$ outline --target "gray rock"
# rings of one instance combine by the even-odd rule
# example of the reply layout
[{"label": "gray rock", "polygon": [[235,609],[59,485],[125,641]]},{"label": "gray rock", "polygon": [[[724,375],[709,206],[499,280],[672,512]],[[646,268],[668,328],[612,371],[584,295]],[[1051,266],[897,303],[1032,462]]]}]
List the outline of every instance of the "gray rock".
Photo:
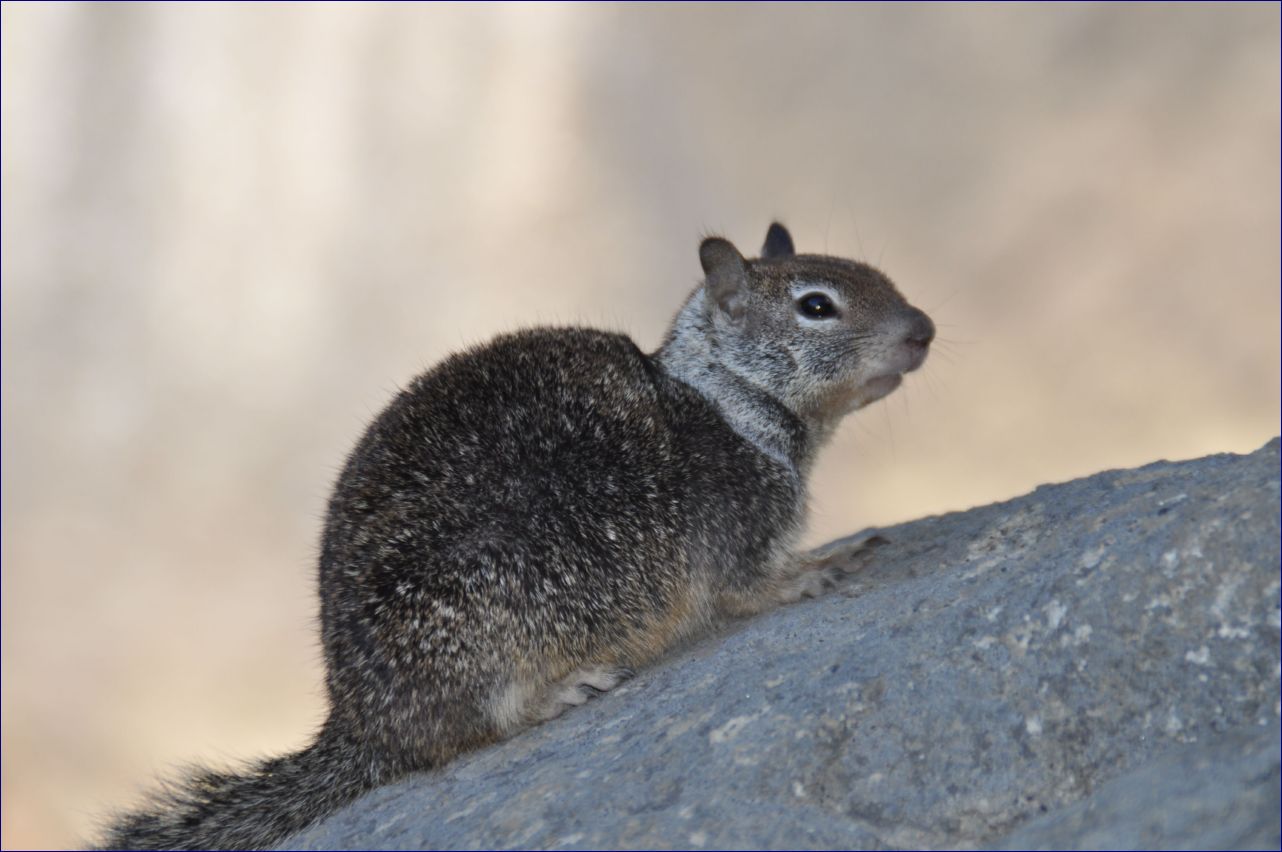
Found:
[{"label": "gray rock", "polygon": [[1223,455],[1098,474],[998,504],[887,528],[871,562],[832,594],[741,623],[677,654],[593,703],[494,747],[374,792],[284,845],[296,848],[754,848],[1039,846],[1180,848],[1249,845],[1279,848],[1279,440],[1249,456]]},{"label": "gray rock", "polygon": [[1276,721],[1263,728],[1245,725],[1207,738],[1206,742],[1176,748],[1133,771],[1108,782],[1085,799],[1027,823],[991,847],[1000,850],[1045,849],[1278,849],[1282,843],[1279,827],[1281,729]]}]

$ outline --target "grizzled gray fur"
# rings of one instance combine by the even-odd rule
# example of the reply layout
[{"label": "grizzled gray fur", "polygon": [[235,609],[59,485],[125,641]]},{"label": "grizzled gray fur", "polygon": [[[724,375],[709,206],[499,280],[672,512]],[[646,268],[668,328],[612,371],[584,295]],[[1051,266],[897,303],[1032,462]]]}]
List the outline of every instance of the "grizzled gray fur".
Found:
[{"label": "grizzled gray fur", "polygon": [[749,615],[824,590],[852,554],[799,554],[794,546],[804,524],[807,476],[818,449],[843,415],[886,395],[923,362],[935,331],[929,317],[906,302],[886,277],[863,263],[796,253],[787,230],[775,223],[768,232],[762,258],[747,261],[729,241],[709,237],[699,249],[706,280],[687,298],[660,350],[646,355],[627,336],[585,329],[534,329],[511,334],[449,358],[410,384],[375,420],[349,458],[330,499],[318,577],[329,714],[312,746],[232,773],[198,770],[110,826],[101,844],[111,848],[257,848],[271,845],[366,791],[416,770],[428,769],[580,704],[720,617]]}]

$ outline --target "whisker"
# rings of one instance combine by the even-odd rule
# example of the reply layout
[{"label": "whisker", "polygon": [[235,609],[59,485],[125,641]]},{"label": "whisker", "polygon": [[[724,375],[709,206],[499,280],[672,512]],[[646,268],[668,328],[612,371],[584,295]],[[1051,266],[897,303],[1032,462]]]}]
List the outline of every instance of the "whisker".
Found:
[{"label": "whisker", "polygon": [[838,188],[834,186],[832,192],[826,226],[824,236],[824,254],[829,254],[829,236],[834,215],[838,193]]},{"label": "whisker", "polygon": [[952,289],[943,299],[935,303],[927,309],[927,313],[933,314],[937,310],[945,305],[950,301],[963,289],[963,285],[959,284]]},{"label": "whisker", "polygon": [[940,380],[933,372],[928,371],[923,374],[927,385],[935,399],[941,399]]},{"label": "whisker", "polygon": [[845,422],[852,422],[858,430],[862,432],[864,436],[871,438],[875,438],[875,434],[870,430],[869,426],[865,423],[863,418],[857,417],[849,417]]},{"label": "whisker", "polygon": [[862,260],[866,257],[861,234],[858,224],[857,217],[849,201],[845,201],[844,205],[849,216],[850,216],[852,225],[855,232],[858,252],[858,259]]},{"label": "whisker", "polygon": [[896,458],[897,455],[895,441],[893,431],[893,424],[889,415],[889,406],[882,406],[883,413],[887,426],[890,442],[892,459]]},{"label": "whisker", "polygon": [[938,391],[935,383],[936,381],[929,371],[922,373],[922,381],[933,398],[938,399]]}]

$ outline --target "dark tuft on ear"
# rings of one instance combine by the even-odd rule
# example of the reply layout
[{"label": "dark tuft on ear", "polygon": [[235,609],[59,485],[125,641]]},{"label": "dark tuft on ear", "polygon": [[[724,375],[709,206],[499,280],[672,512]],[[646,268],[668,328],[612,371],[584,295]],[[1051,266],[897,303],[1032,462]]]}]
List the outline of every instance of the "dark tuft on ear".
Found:
[{"label": "dark tuft on ear", "polygon": [[701,243],[699,251],[701,264],[706,276],[705,290],[720,310],[732,321],[737,322],[745,313],[748,287],[746,262],[736,247],[726,239],[718,237],[709,237]]},{"label": "dark tuft on ear", "polygon": [[789,231],[781,224],[775,221],[769,227],[761,254],[762,258],[773,258],[790,257],[795,254],[794,244]]}]

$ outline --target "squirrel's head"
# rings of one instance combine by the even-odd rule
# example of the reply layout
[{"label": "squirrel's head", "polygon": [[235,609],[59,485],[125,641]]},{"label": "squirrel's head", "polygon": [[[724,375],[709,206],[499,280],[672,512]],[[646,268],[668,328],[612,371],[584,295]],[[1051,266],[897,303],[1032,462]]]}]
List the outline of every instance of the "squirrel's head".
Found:
[{"label": "squirrel's head", "polygon": [[884,274],[867,264],[829,256],[796,254],[790,234],[780,223],[771,224],[759,259],[745,259],[732,243],[718,236],[703,240],[699,255],[705,275],[704,292],[710,330],[723,363],[738,374],[768,389],[801,416],[830,422],[889,394],[900,385],[903,375],[922,365],[936,330],[928,315],[908,303]]}]

